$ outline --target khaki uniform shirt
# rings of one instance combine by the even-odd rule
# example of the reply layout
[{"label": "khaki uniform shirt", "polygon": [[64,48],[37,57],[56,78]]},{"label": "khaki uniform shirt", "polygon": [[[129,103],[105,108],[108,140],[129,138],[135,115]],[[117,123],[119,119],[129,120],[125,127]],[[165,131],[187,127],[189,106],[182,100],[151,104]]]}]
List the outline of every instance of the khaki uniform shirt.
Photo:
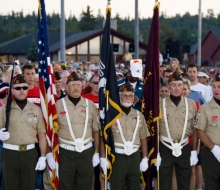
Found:
[{"label": "khaki uniform shirt", "polygon": [[[165,124],[164,117],[168,117],[167,118],[169,131],[170,131],[171,138],[174,140],[181,140],[182,135],[185,121],[186,110],[185,101],[183,97],[181,97],[181,99],[177,107],[171,100],[169,96],[166,99],[166,113],[167,115],[165,116],[163,112],[163,100],[161,100],[160,105],[163,118],[159,120],[159,134],[165,137],[168,137]],[[186,132],[184,138],[191,136],[193,134],[194,124],[194,118],[196,111],[196,106],[194,101],[190,99],[187,99],[188,103],[188,115]]]},{"label": "khaki uniform shirt", "polygon": [[[132,141],[134,132],[136,127],[137,119],[137,113],[135,109],[131,108],[131,110],[127,116],[123,111],[121,118],[120,116],[119,121],[120,122],[122,131],[125,139],[125,141]],[[139,111],[139,116],[140,116],[138,129],[135,137],[134,144],[135,145],[140,145],[141,143],[140,139],[141,140],[149,136],[150,136],[145,119],[142,113],[140,112]],[[118,128],[117,122],[115,122],[112,126],[111,128],[112,130],[114,141],[115,143],[119,143],[123,144],[122,138]],[[119,146],[120,147],[115,146],[118,148],[123,148]]]},{"label": "khaki uniform shirt", "polygon": [[[9,144],[20,145],[25,145],[32,144],[38,142],[36,136],[36,134],[42,134],[46,132],[44,123],[41,109],[36,105],[31,103],[30,104],[29,100],[22,111],[18,105],[17,105],[15,101],[13,101],[11,105],[11,109],[9,123],[9,128],[10,138],[4,142]],[[4,106],[0,108],[0,128],[4,128],[5,122],[5,108],[6,110],[5,104]]]},{"label": "khaki uniform shirt", "polygon": [[124,60],[126,61],[130,61],[132,59],[132,55],[129,53],[124,55]]},{"label": "khaki uniform shirt", "polygon": [[[84,130],[85,125],[86,113],[86,99],[82,97],[76,106],[69,100],[68,96],[67,95],[64,99],[64,100],[66,104],[72,129],[73,132],[76,139],[78,138],[82,138]],[[58,100],[56,104],[58,116],[58,123],[59,125],[58,136],[63,139],[74,142],[73,141],[73,139],[70,133],[68,125],[65,111],[62,103],[62,99]],[[88,139],[92,136],[92,132],[95,132],[100,130],[100,125],[98,122],[97,113],[97,109],[95,105],[92,101],[88,100],[89,110],[88,123],[86,133],[84,140]],[[62,143],[66,144],[59,139],[59,143],[62,144]],[[92,142],[93,140],[92,138],[88,143]]]},{"label": "khaki uniform shirt", "polygon": [[214,99],[212,97],[211,101],[201,106],[197,114],[198,124],[194,127],[203,131],[204,131],[209,138],[214,144],[219,145],[220,145],[220,106],[216,103]]}]

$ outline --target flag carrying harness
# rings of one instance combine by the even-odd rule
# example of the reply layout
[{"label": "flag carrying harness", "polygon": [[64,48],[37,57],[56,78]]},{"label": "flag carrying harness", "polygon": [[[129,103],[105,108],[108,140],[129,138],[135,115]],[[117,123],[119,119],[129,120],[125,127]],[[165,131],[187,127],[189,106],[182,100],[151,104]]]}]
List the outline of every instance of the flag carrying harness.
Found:
[{"label": "flag carrying harness", "polygon": [[130,155],[135,152],[139,150],[140,146],[138,145],[134,145],[134,142],[135,138],[139,125],[139,120],[140,116],[139,115],[139,111],[135,110],[137,111],[137,120],[135,129],[133,135],[132,141],[125,141],[125,140],[122,130],[121,125],[118,118],[116,121],[118,126],[118,127],[122,140],[124,144],[120,143],[113,143],[117,146],[122,146],[124,149],[115,148],[115,152],[117,153],[121,153],[121,154],[123,153],[127,155]]},{"label": "flag carrying harness", "polygon": [[[92,143],[90,143],[86,145],[85,144],[89,142],[92,138],[93,137],[87,138],[89,139],[84,140],[86,133],[88,124],[88,120],[89,110],[88,100],[86,98],[86,114],[85,125],[83,134],[82,138],[78,138],[76,139],[72,130],[71,123],[70,121],[68,112],[66,104],[64,100],[64,98],[61,98],[64,109],[65,113],[66,111],[66,116],[69,129],[71,136],[73,140],[74,141],[69,141],[59,137],[60,140],[66,143],[74,145],[76,147],[72,147],[73,152],[74,151],[81,152],[91,147],[92,147]],[[64,148],[68,147],[64,144],[59,145],[63,148]]]},{"label": "flag carrying harness", "polygon": [[[188,102],[186,98],[184,98],[185,102],[186,110],[186,112],[183,131],[181,139],[179,143],[177,142],[173,142],[173,138],[172,140],[170,133],[167,119],[166,115],[166,101],[164,97],[163,102],[163,112],[166,129],[166,133],[167,131],[168,138],[161,135],[160,136],[160,141],[166,146],[172,150],[172,154],[176,157],[179,157],[182,153],[181,149],[186,145],[189,143],[188,137],[184,139],[183,139],[185,135],[187,126],[188,114]],[[171,146],[168,144],[166,143],[170,143],[171,145]]]}]

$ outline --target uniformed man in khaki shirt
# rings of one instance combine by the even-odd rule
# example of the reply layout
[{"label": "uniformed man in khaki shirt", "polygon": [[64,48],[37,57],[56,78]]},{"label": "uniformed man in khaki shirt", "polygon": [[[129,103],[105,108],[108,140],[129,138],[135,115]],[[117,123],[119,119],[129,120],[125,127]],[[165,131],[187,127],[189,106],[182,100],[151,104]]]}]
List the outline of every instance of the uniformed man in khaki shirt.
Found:
[{"label": "uniformed man in khaki shirt", "polygon": [[132,60],[132,56],[128,51],[127,49],[125,52],[124,58],[123,56],[123,59],[125,62],[126,69],[129,65],[130,67],[130,60]]},{"label": "uniformed man in khaki shirt", "polygon": [[[100,161],[99,157],[100,129],[100,125],[97,119],[97,110],[95,104],[89,100],[82,97],[81,98],[82,84],[81,80],[75,72],[74,72],[69,75],[66,85],[67,96],[57,101],[56,105],[57,107],[59,129],[58,133],[59,139],[59,150],[60,156],[59,175],[60,189],[62,190],[66,189],[71,190],[87,190],[92,189],[93,173],[93,167],[97,166]],[[92,143],[94,140],[94,148]]]},{"label": "uniformed man in khaki shirt", "polygon": [[[161,100],[161,109],[163,117],[159,122],[159,127],[160,143],[159,145],[160,155],[162,159],[161,166],[159,161],[155,165],[158,167],[160,166],[160,189],[165,190],[171,190],[172,178],[173,165],[176,169],[177,185],[178,190],[190,190],[191,166],[195,166],[198,161],[196,148],[197,142],[196,131],[194,127],[194,117],[196,109],[195,102],[189,99],[185,98],[181,96],[183,89],[183,83],[181,74],[174,72],[170,77],[168,83],[169,88],[170,92],[170,96]],[[189,136],[193,135],[193,148],[188,144],[189,140]],[[156,159],[158,161],[161,159]]]},{"label": "uniformed man in khaki shirt", "polygon": [[210,102],[207,103],[201,106],[197,114],[197,116],[198,124],[196,125],[198,137],[204,144],[205,145],[201,150],[201,163],[205,185],[205,189],[208,190],[220,189],[219,179],[220,175],[220,119],[220,73],[217,73],[213,79],[212,81],[212,85],[213,97]]},{"label": "uniformed man in khaki shirt", "polygon": [[[12,101],[9,121],[8,132],[6,132],[4,127],[5,121],[5,111],[6,107],[4,105],[0,110],[0,138],[3,142],[2,161],[3,180],[4,180],[5,189],[10,190],[16,190],[14,189],[24,190],[25,189],[30,190],[35,188],[36,172],[35,170],[44,170],[46,163],[46,150],[47,146],[44,123],[42,114],[41,109],[37,106],[31,103],[27,100],[28,86],[25,80],[24,76],[19,74],[13,78],[12,94],[14,95],[14,101]],[[39,141],[41,156],[37,162],[38,156],[37,151],[34,144],[38,142],[36,137],[37,133],[39,137]]]},{"label": "uniformed man in khaki shirt", "polygon": [[[110,183],[111,189],[116,190],[121,190],[127,188],[125,189],[136,190],[140,189],[140,171],[144,172],[148,169],[147,144],[147,137],[150,136],[146,123],[145,119],[142,113],[132,108],[132,105],[134,101],[134,89],[130,83],[126,83],[120,87],[120,100],[121,108],[123,112],[121,117],[115,122],[111,128],[114,140],[115,146],[115,161],[113,164],[112,173],[110,179]],[[105,149],[102,141],[101,152],[101,167],[106,175],[106,169],[108,166],[107,161],[105,157]],[[143,158],[141,162],[141,156],[139,150],[141,148]]]}]

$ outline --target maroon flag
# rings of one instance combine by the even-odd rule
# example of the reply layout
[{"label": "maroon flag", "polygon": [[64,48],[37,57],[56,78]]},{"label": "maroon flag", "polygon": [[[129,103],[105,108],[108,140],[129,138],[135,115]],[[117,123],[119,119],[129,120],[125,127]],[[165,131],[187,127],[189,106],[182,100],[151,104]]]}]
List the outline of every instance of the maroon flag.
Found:
[{"label": "maroon flag", "polygon": [[[149,36],[146,57],[145,69],[144,78],[144,86],[142,106],[142,111],[145,117],[149,131],[151,135],[148,139],[148,149],[149,153],[148,154],[150,166],[156,162],[157,155],[158,151],[158,145],[157,122],[159,119],[159,63],[159,4],[158,2],[154,8],[154,12]],[[150,167],[144,174],[146,185],[146,190],[150,190],[152,185],[150,174]]]}]

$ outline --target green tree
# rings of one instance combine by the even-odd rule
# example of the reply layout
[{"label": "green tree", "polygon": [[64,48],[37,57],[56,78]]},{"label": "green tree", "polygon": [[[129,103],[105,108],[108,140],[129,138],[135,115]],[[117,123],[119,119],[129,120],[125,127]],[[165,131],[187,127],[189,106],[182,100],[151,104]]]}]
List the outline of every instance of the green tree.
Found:
[{"label": "green tree", "polygon": [[87,8],[86,12],[82,11],[81,16],[81,20],[79,22],[79,30],[82,31],[94,30],[96,26],[96,19],[94,15],[91,13],[94,11],[90,10],[90,6],[87,6]]},{"label": "green tree", "polygon": [[99,9],[98,12],[96,19],[96,27],[94,28],[99,29],[103,27],[103,22],[104,18],[101,13],[101,9]]},{"label": "green tree", "polygon": [[35,40],[33,39],[32,39],[30,48],[29,49],[27,55],[27,59],[33,62],[37,61],[38,59],[38,53],[37,44]]}]

